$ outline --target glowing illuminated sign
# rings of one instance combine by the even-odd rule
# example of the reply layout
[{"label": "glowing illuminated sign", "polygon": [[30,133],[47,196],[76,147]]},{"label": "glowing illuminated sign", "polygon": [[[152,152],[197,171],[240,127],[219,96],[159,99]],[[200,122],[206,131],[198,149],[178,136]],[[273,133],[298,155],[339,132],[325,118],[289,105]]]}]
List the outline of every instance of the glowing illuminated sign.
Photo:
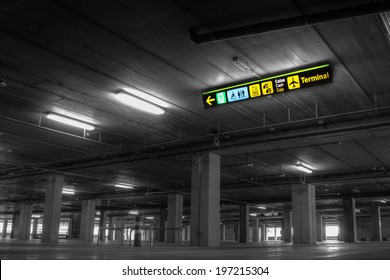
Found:
[{"label": "glowing illuminated sign", "polygon": [[281,93],[303,88],[329,83],[332,81],[331,71],[329,63],[322,65],[278,75],[262,79],[208,91],[202,93],[204,108],[209,108],[230,103],[251,99],[263,96],[271,95],[277,93]]}]

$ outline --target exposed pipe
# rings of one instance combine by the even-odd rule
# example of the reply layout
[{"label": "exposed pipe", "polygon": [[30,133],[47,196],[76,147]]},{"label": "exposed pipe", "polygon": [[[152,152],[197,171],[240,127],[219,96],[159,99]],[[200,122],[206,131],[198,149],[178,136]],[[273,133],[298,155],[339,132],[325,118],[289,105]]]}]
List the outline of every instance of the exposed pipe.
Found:
[{"label": "exposed pipe", "polygon": [[190,30],[190,39],[195,44],[200,44],[231,39],[241,37],[288,29],[305,26],[307,26],[329,22],[345,19],[370,15],[385,12],[390,10],[390,1],[380,2],[363,5],[318,13],[310,15],[307,15],[268,22],[256,24],[212,32],[200,34],[194,29]]}]

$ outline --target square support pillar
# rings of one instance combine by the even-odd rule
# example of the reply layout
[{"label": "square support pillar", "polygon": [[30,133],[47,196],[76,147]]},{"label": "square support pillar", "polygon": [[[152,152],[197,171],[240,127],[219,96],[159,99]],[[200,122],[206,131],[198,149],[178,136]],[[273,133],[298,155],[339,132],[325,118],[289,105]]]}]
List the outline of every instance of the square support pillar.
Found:
[{"label": "square support pillar", "polygon": [[296,184],[292,186],[292,212],[293,234],[293,244],[315,244],[317,240],[316,227],[316,219],[315,190],[315,186],[310,184]]},{"label": "square support pillar", "polygon": [[240,224],[239,222],[235,222],[234,229],[234,241],[240,242],[239,241],[240,229]]},{"label": "square support pillar", "polygon": [[[123,227],[123,223],[121,218],[119,217],[115,217],[113,223],[114,221],[114,227],[118,228],[122,228]],[[124,232],[122,232],[117,230],[115,231],[114,232],[114,240],[119,241],[117,240],[121,240],[123,234],[123,239],[124,237]]]},{"label": "square support pillar", "polygon": [[222,224],[220,226],[220,241],[226,241],[226,225]]},{"label": "square support pillar", "polygon": [[374,206],[371,208],[371,212],[372,230],[372,241],[382,241],[382,235],[381,216],[381,211],[380,206]]},{"label": "square support pillar", "polygon": [[70,238],[78,238],[80,237],[80,233],[81,215],[80,213],[74,213],[71,218],[70,223],[70,230],[69,228],[70,234]]},{"label": "square support pillar", "polygon": [[47,177],[47,185],[46,189],[44,207],[43,220],[42,233],[42,237],[41,241],[47,243],[57,243],[58,241],[59,230],[61,210],[62,196],[62,192],[64,181],[63,175],[54,174]]},{"label": "square support pillar", "polygon": [[[112,240],[114,240],[114,230],[109,230],[108,233],[107,239],[111,241]],[[108,227],[112,227],[110,228],[114,227],[114,217],[108,217]]]},{"label": "square support pillar", "polygon": [[323,216],[321,215],[317,215],[316,225],[317,227],[317,231],[316,229],[317,235],[317,241],[319,242],[323,242],[324,239],[323,234],[323,225],[322,220]]},{"label": "square support pillar", "polygon": [[37,236],[37,231],[39,219],[38,218],[34,218],[33,220],[32,229],[32,234],[33,238],[35,236]]},{"label": "square support pillar", "polygon": [[22,204],[20,208],[19,224],[17,238],[20,240],[29,240],[30,238],[31,221],[32,215],[32,211],[33,205],[31,204]]},{"label": "square support pillar", "polygon": [[357,240],[357,233],[356,214],[355,199],[353,198],[344,198],[343,201],[343,211],[344,215],[343,224],[343,229],[342,229],[344,236],[344,241],[347,242],[356,242]]},{"label": "square support pillar", "polygon": [[191,193],[191,235],[190,246],[219,246],[220,238],[219,230],[220,220],[220,156],[213,153],[205,153],[201,154],[195,155],[192,158],[192,170]]},{"label": "square support pillar", "polygon": [[167,210],[168,209],[163,208],[161,209],[160,210],[159,227],[161,230],[159,232],[159,242],[165,242],[166,232],[164,229],[166,228]]},{"label": "square support pillar", "polygon": [[241,204],[240,206],[239,204],[239,213],[240,225],[239,229],[240,233],[239,242],[242,243],[248,243],[249,241],[249,206],[245,204]]},{"label": "square support pillar", "polygon": [[289,243],[293,241],[292,238],[292,211],[284,211],[283,226],[283,241],[285,242],[289,242]]},{"label": "square support pillar", "polygon": [[6,238],[7,234],[8,220],[6,219],[3,220],[3,225],[1,237],[4,238]]},{"label": "square support pillar", "polygon": [[16,238],[18,233],[18,228],[20,216],[20,205],[15,203],[14,210],[12,218],[12,225],[11,229],[10,238]]},{"label": "square support pillar", "polygon": [[261,228],[261,232],[260,241],[266,241],[266,224],[262,223],[260,226]]},{"label": "square support pillar", "polygon": [[259,240],[259,221],[257,217],[253,217],[252,220],[252,241],[254,242],[258,242]]},{"label": "square support pillar", "polygon": [[[168,194],[168,199],[167,222],[167,227],[170,228],[182,228],[183,205],[183,195],[178,193]],[[170,243],[178,243],[180,242],[181,234],[182,233],[177,230],[168,230],[167,233],[167,242]]]},{"label": "square support pillar", "polygon": [[[100,211],[99,228],[102,227],[107,227],[107,211]],[[105,241],[106,239],[106,230],[102,230],[100,233],[100,239],[101,241]]]},{"label": "square support pillar", "polygon": [[94,236],[94,225],[95,211],[95,207],[96,203],[95,200],[83,200],[82,203],[80,231],[80,240],[87,241],[92,241]]}]

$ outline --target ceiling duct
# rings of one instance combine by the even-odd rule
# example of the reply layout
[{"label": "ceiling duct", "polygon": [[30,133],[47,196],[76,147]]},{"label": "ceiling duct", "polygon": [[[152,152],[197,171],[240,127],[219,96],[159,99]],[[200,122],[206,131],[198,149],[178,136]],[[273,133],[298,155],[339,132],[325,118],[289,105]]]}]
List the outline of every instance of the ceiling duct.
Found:
[{"label": "ceiling duct", "polygon": [[303,26],[307,26],[329,22],[345,19],[358,17],[390,11],[390,1],[374,3],[324,12],[285,19],[269,22],[255,24],[247,26],[243,26],[230,29],[200,34],[194,28],[190,32],[190,39],[195,44],[200,44],[231,39],[236,38],[253,35],[275,31],[289,29]]}]

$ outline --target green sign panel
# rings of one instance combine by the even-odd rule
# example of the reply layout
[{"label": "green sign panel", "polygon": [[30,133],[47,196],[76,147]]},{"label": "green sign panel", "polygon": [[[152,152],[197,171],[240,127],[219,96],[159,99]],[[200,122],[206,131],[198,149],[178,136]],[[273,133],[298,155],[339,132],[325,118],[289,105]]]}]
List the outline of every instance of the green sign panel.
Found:
[{"label": "green sign panel", "polygon": [[315,86],[331,82],[332,80],[330,65],[328,64],[322,65],[278,75],[258,80],[204,92],[202,93],[204,108],[209,108],[231,103],[279,93]]}]

